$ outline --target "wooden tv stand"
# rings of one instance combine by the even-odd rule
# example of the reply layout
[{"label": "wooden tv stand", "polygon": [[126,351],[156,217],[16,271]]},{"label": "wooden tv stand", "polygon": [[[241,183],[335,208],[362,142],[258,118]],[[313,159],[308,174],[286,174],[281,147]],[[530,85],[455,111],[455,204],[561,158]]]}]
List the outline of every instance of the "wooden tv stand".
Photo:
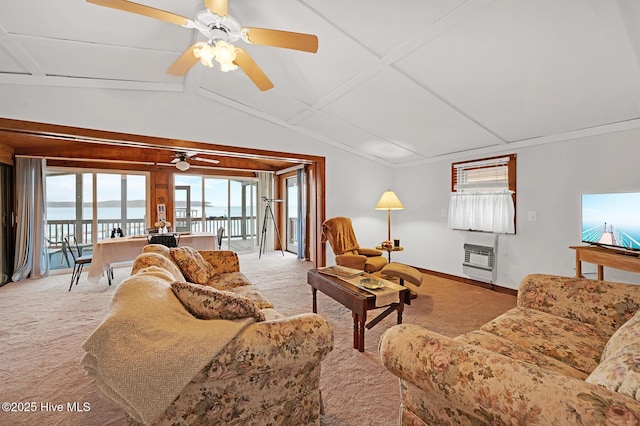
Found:
[{"label": "wooden tv stand", "polygon": [[582,261],[597,264],[597,280],[604,280],[604,266],[637,273],[640,273],[640,254],[613,249],[610,249],[597,246],[571,246],[570,248],[576,250],[576,277],[582,278]]}]

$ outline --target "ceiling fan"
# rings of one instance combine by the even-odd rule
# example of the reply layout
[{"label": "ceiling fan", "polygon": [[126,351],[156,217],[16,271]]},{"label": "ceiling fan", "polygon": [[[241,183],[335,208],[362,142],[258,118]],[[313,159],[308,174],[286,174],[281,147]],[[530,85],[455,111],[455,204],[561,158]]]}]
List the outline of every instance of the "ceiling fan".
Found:
[{"label": "ceiling fan", "polygon": [[174,155],[175,158],[171,161],[171,164],[175,164],[176,168],[181,171],[185,171],[190,168],[190,164],[186,160],[193,160],[197,161],[210,163],[215,164],[220,164],[219,160],[211,159],[202,157],[198,157],[195,152],[176,152]]},{"label": "ceiling fan", "polygon": [[179,76],[186,74],[199,60],[208,67],[212,67],[214,60],[220,64],[221,71],[226,72],[240,67],[262,92],[273,88],[273,84],[262,70],[246,51],[232,43],[241,39],[246,43],[264,45],[316,53],[318,48],[318,40],[316,35],[270,29],[242,27],[237,20],[228,14],[228,0],[204,0],[205,9],[197,13],[192,20],[177,14],[148,6],[124,0],[85,0],[89,3],[138,14],[150,17],[197,30],[208,40],[195,42],[167,70],[168,74]]}]

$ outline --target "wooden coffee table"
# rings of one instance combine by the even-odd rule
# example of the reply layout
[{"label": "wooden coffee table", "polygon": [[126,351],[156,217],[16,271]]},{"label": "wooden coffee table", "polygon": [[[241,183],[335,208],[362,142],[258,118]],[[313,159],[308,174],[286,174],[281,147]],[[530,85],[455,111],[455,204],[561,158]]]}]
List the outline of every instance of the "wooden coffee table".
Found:
[{"label": "wooden coffee table", "polygon": [[395,310],[397,313],[397,324],[401,324],[403,311],[405,302],[410,300],[409,288],[404,288],[399,291],[399,303],[392,303],[381,313],[366,325],[367,311],[379,308],[375,306],[376,298],[375,294],[360,288],[336,277],[321,273],[316,269],[312,269],[308,271],[308,283],[312,286],[313,308],[313,312],[317,313],[317,290],[330,297],[352,311],[353,323],[354,330],[353,335],[354,340],[353,347],[364,353],[364,344],[365,328],[371,328]]}]

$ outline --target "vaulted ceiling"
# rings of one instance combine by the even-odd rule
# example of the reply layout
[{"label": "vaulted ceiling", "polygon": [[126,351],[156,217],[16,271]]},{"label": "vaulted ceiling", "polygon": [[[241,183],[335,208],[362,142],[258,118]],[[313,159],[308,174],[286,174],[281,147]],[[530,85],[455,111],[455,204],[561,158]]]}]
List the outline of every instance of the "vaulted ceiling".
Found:
[{"label": "vaulted ceiling", "polygon": [[[494,150],[562,140],[581,134],[607,132],[622,125],[638,127],[640,114],[640,6],[636,0],[410,0],[399,2],[372,0],[229,0],[229,13],[244,26],[269,28],[316,34],[320,42],[317,54],[236,42],[248,52],[276,86],[265,93],[258,90],[241,70],[225,73],[196,64],[184,78],[168,75],[165,70],[200,37],[197,31],[155,19],[74,0],[4,0],[0,2],[0,85],[49,86],[180,93],[243,112],[237,118],[242,121],[246,114],[394,167],[416,164],[456,153]],[[204,5],[202,0],[141,0],[144,4],[192,18]]]}]

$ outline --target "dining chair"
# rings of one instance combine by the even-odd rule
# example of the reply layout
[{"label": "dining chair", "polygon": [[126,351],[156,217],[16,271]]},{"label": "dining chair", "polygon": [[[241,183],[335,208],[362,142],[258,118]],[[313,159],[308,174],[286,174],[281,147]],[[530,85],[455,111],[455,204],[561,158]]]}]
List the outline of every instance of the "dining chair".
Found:
[{"label": "dining chair", "polygon": [[[79,255],[81,252],[78,246],[77,241],[74,236],[74,241],[75,245],[71,246],[70,242],[68,237],[64,237],[64,241],[68,249],[68,253],[70,253],[73,259],[74,264],[69,291],[70,291],[74,284],[74,280],[75,282],[76,286],[78,282],[82,271],[85,264],[90,264],[93,259],[93,255]],[[109,284],[111,284],[111,275],[109,275]]]},{"label": "dining chair", "polygon": [[149,244],[161,244],[166,246],[172,248],[178,247],[180,238],[180,233],[173,233],[171,234],[149,234],[147,238]]},{"label": "dining chair", "polygon": [[217,231],[217,239],[218,249],[221,249],[223,239],[224,235],[225,228],[223,227],[219,227]]},{"label": "dining chair", "polygon": [[[48,255],[49,259],[49,264],[51,265],[53,260],[58,253],[63,253],[63,248],[64,250],[63,244],[45,237],[46,244],[46,251]],[[61,265],[66,260],[68,266],[70,266],[69,262],[62,255],[60,262]]]}]

